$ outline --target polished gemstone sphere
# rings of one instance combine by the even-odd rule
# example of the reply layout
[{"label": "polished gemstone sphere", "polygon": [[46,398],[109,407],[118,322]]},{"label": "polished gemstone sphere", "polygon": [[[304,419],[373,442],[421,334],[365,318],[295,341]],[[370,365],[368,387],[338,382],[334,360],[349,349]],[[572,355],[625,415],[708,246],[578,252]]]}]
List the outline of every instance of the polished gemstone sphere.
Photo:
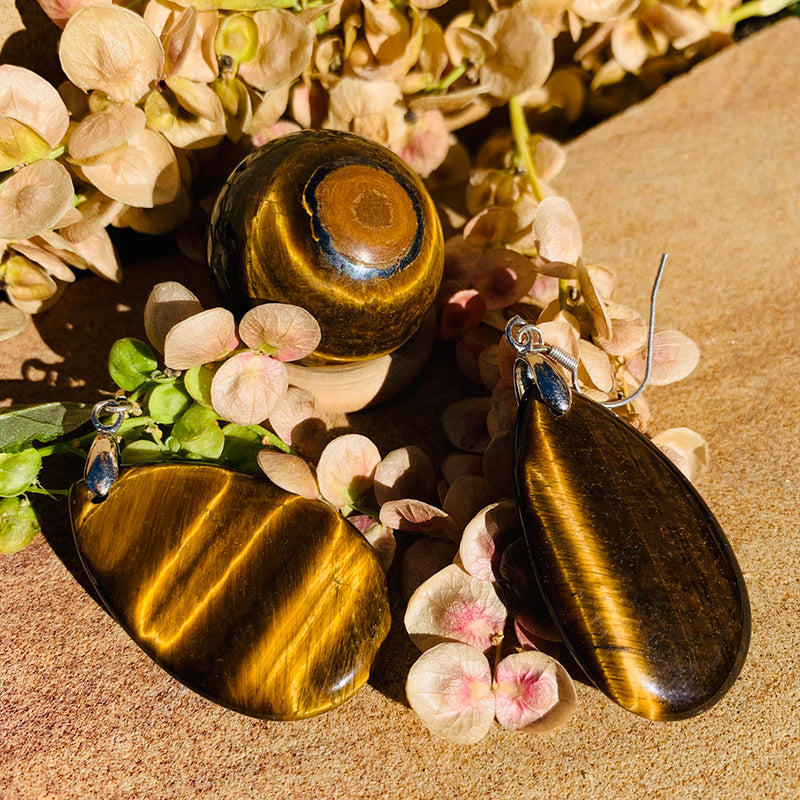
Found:
[{"label": "polished gemstone sphere", "polygon": [[224,706],[251,716],[288,720],[314,716],[341,704],[363,685],[390,624],[386,577],[374,552],[362,535],[329,505],[290,494],[264,479],[209,464],[159,464],[125,468],[102,502],[96,502],[82,480],[70,492],[70,513],[77,550],[86,570],[107,608],[133,639],[154,661],[191,689]]},{"label": "polished gemstone sphere", "polygon": [[441,226],[431,198],[419,178],[390,150],[355,135],[332,131],[306,131],[272,141],[247,157],[232,173],[218,198],[212,214],[208,242],[208,260],[214,282],[228,305],[238,314],[263,302],[286,302],[304,307],[318,319],[323,338],[314,356],[322,362],[361,361],[391,352],[406,342],[419,327],[433,303],[442,276],[443,251]]}]

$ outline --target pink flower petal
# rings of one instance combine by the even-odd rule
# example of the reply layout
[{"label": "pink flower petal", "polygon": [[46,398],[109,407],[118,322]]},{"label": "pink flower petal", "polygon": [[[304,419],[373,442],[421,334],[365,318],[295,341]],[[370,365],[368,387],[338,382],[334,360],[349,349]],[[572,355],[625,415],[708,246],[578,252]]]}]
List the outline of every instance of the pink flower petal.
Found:
[{"label": "pink flower petal", "polygon": [[237,348],[239,343],[236,333],[235,321],[231,312],[223,308],[213,308],[196,314],[181,321],[171,328],[164,339],[164,354],[166,366],[172,369],[186,370],[192,367],[223,359]]},{"label": "pink flower petal", "polygon": [[258,463],[265,474],[274,484],[285,490],[309,499],[316,499],[318,495],[317,483],[307,462],[295,455],[278,451],[265,449],[258,454]]},{"label": "pink flower petal", "polygon": [[435,472],[431,460],[421,448],[412,445],[393,450],[376,467],[374,479],[374,488],[376,499],[379,505],[389,501],[407,498],[416,498],[425,500],[433,498],[435,491]]},{"label": "pink flower petal", "polygon": [[498,665],[495,676],[496,714],[498,722],[507,729],[521,731],[546,731],[564,724],[574,711],[576,700],[574,687],[566,671],[559,663],[546,654],[536,651],[527,651],[506,656]]},{"label": "pink flower petal", "polygon": [[461,530],[454,520],[442,510],[422,501],[411,499],[401,499],[387,502],[381,506],[380,519],[382,523],[395,530],[409,531],[442,537],[453,541],[457,540]]},{"label": "pink flower petal", "polygon": [[335,439],[326,446],[320,457],[317,468],[317,478],[322,496],[338,508],[344,508],[353,504],[372,488],[374,472],[381,459],[379,451],[372,441],[366,437],[358,434],[346,434]]},{"label": "pink flower petal", "polygon": [[443,643],[425,652],[409,670],[406,686],[407,697],[410,705],[427,727],[435,734],[458,744],[471,744],[483,739],[492,726],[495,712],[495,698],[491,690],[492,683],[490,666],[485,656],[476,649],[459,643]]},{"label": "pink flower petal", "polygon": [[214,409],[222,418],[243,426],[259,423],[267,419],[272,408],[288,387],[288,374],[284,365],[267,356],[247,351],[228,358],[217,371],[212,381],[211,390],[211,398]]},{"label": "pink flower petal", "polygon": [[267,303],[255,307],[246,313],[239,324],[239,336],[252,349],[262,351],[280,361],[293,361],[310,355],[318,346],[321,336],[320,328],[315,318],[303,308],[293,305],[277,303]]},{"label": "pink flower petal", "polygon": [[461,333],[471,328],[477,327],[480,323],[486,310],[486,302],[476,289],[463,289],[452,295],[442,307],[440,323],[440,334],[443,339],[447,340],[455,338]]},{"label": "pink flower petal", "polygon": [[172,281],[167,281],[155,285],[151,291],[145,306],[144,315],[144,323],[147,336],[153,346],[161,353],[164,349],[166,336],[171,329],[179,322],[201,312],[203,308],[196,296],[188,289],[178,282]]},{"label": "pink flower petal", "polygon": [[516,503],[507,499],[487,506],[474,516],[464,529],[459,549],[459,557],[464,568],[472,577],[486,581],[498,581],[500,576],[500,567],[503,551],[521,535],[521,525]]},{"label": "pink flower petal", "polygon": [[433,575],[452,563],[454,557],[459,549],[454,542],[432,537],[423,537],[410,545],[403,555],[401,567],[401,590],[406,603],[417,588]]},{"label": "pink flower petal", "polygon": [[422,651],[444,641],[459,641],[475,647],[484,652],[496,644],[502,636],[507,614],[505,606],[492,582],[475,579],[458,566],[453,563],[432,576],[417,589],[409,600],[404,619],[405,627],[412,640]]}]

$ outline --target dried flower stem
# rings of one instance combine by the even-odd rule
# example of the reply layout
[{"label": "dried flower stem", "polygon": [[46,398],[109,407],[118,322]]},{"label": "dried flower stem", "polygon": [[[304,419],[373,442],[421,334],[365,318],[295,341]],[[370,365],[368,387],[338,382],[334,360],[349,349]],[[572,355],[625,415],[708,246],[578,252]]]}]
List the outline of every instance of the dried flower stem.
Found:
[{"label": "dried flower stem", "polygon": [[512,97],[508,103],[513,138],[518,156],[525,171],[534,196],[538,203],[545,199],[537,178],[529,143],[531,136],[524,109],[518,97]]}]

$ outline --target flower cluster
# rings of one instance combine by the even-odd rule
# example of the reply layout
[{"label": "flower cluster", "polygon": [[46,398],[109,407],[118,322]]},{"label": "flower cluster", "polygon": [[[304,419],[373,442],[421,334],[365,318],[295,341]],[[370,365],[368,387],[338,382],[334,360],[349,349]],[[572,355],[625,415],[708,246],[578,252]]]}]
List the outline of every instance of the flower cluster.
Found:
[{"label": "flower cluster", "polygon": [[[492,108],[513,101],[529,116],[573,122],[595,103],[617,108],[633,100],[624,89],[609,99],[606,89],[633,73],[648,92],[688,64],[698,51],[723,44],[736,21],[750,15],[777,11],[783,2],[741,4],[735,0],[710,5],[699,0],[641,4],[636,0],[567,0],[547,6],[527,0],[454,6],[445,0],[415,0],[406,4],[301,0],[289,10],[280,2],[249,10],[233,0],[212,0],[195,4],[150,0],[137,13],[114,3],[82,0],[38,0],[45,12],[63,29],[58,54],[68,81],[57,90],[30,71],[7,65],[0,67],[0,170],[6,177],[0,188],[0,278],[9,302],[0,304],[0,338],[19,333],[27,316],[49,306],[73,278],[72,268],[88,268],[117,281],[120,267],[104,228],[113,225],[157,235],[184,227],[179,239],[185,251],[201,259],[197,238],[204,192],[214,192],[234,163],[253,147],[293,130],[324,127],[355,132],[389,146],[424,177],[443,164],[454,142],[453,132],[485,116]],[[556,61],[554,40],[569,41]]]}]

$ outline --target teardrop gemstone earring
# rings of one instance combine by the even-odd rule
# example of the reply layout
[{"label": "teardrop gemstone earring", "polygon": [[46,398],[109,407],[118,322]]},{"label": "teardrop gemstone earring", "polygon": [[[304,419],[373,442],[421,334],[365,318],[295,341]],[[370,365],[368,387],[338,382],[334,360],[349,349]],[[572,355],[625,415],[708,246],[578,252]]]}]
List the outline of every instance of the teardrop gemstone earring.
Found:
[{"label": "teardrop gemstone earring", "polygon": [[[545,343],[540,330],[517,317],[508,322],[506,337],[516,350],[515,383],[518,405],[515,440],[515,488],[523,531],[533,570],[552,618],[572,656],[591,682],[622,707],[651,720],[675,720],[695,715],[717,702],[734,682],[744,662],[750,637],[750,609],[743,577],[727,539],[707,504],[676,466],[642,434],[610,410],[577,392],[577,365],[566,352]],[[570,388],[555,365],[567,365],[574,375]],[[611,405],[630,402],[628,397]]]},{"label": "teardrop gemstone earring", "polygon": [[[389,629],[390,615],[385,573],[367,541],[330,506],[283,491],[265,479],[211,464],[166,462],[120,468],[114,437],[130,404],[118,399],[97,404],[93,418],[98,434],[90,450],[83,480],[72,486],[69,505],[75,542],[82,564],[108,610],[133,640],[160,666],[195,692],[247,716],[286,720],[315,716],[344,702],[365,683],[376,654]],[[99,422],[103,413],[113,415],[110,425]]]}]

